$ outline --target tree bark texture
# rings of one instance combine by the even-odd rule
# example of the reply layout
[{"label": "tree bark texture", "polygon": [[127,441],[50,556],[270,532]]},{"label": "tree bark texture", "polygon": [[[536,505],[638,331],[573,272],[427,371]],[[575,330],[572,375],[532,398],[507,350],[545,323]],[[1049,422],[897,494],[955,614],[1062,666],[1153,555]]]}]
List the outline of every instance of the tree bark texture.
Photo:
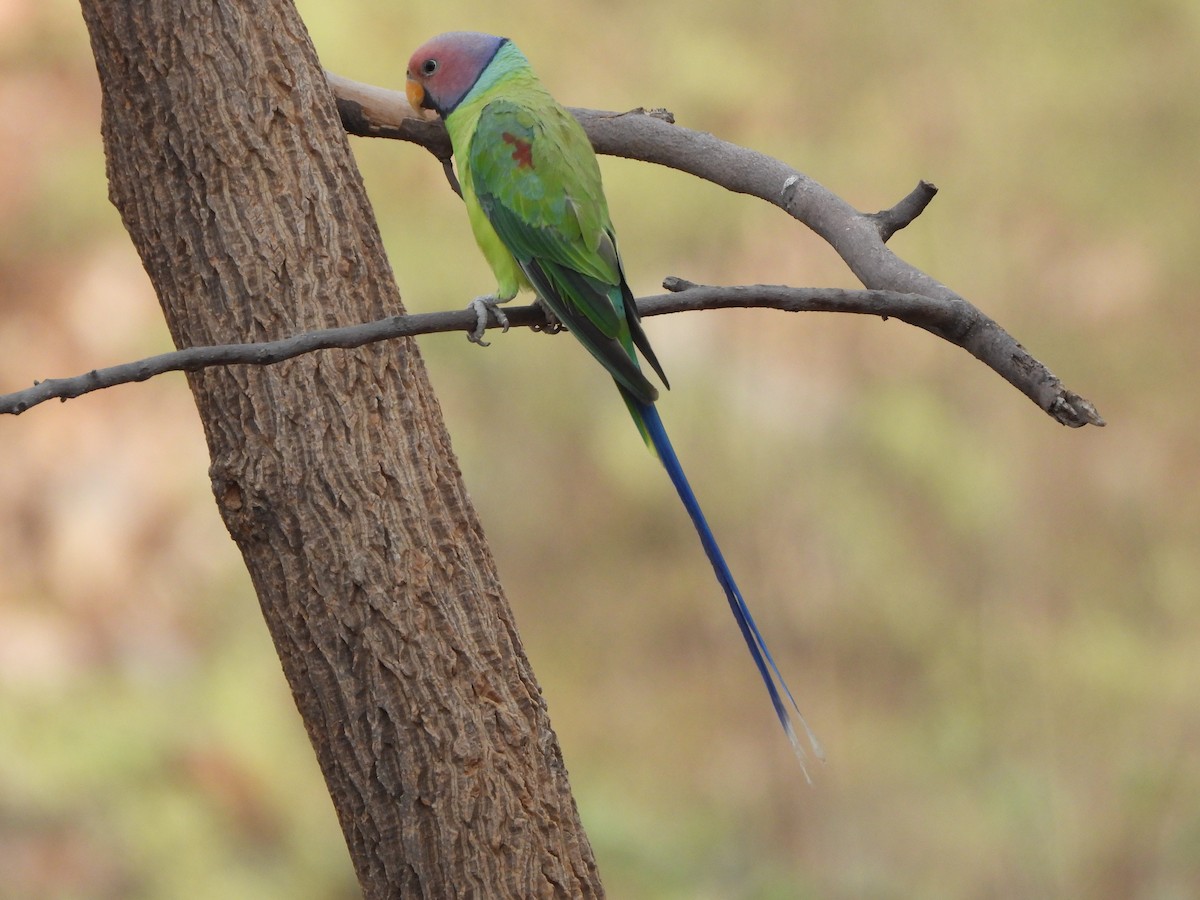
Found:
[{"label": "tree bark texture", "polygon": [[[356,350],[317,352],[272,367],[235,367],[195,372],[188,377],[210,447],[212,484],[219,509],[243,556],[332,797],[366,897],[510,897],[599,896],[602,892],[590,847],[579,821],[559,749],[414,342],[406,339]],[[177,347],[260,340],[404,312],[330,92],[305,29],[288,0],[148,0],[132,3],[81,0],[100,76],[110,193],[151,277]]]}]

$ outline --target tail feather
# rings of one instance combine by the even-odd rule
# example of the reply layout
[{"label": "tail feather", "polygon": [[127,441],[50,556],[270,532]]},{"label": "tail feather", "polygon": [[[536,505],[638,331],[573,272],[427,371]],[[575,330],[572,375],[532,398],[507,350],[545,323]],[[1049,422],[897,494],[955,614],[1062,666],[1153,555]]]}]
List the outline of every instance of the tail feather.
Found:
[{"label": "tail feather", "polygon": [[761,677],[765,684],[777,716],[794,749],[806,779],[811,783],[807,766],[808,756],[794,729],[788,703],[795,712],[814,755],[820,760],[824,760],[823,748],[805,720],[791,692],[783,678],[738,587],[682,469],[656,408],[652,405],[642,403],[622,389],[627,404],[644,438],[660,458],[693,522],[707,556],[724,591],[733,614]]}]

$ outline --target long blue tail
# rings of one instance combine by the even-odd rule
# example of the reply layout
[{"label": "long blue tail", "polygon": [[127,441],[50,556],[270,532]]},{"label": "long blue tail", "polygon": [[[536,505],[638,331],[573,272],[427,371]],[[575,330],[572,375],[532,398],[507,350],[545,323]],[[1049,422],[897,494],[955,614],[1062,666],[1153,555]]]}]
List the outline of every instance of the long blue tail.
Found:
[{"label": "long blue tail", "polygon": [[655,406],[642,403],[621,390],[642,432],[657,453],[689,514],[759,672],[768,690],[773,707],[794,749],[806,778],[811,782],[807,767],[807,754],[794,729],[785,696],[799,719],[814,754],[819,760],[824,760],[824,753],[819,742],[802,715],[790,690],[787,686],[737,585],[684,473]]}]

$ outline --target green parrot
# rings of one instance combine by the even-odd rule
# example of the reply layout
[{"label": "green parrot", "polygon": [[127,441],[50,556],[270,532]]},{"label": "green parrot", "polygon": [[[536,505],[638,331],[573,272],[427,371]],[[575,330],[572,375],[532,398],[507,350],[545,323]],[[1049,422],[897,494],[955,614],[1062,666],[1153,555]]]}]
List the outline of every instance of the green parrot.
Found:
[{"label": "green parrot", "polygon": [[639,365],[638,351],[668,388],[667,380],[645,334],[619,256],[595,153],[581,125],[544,89],[523,53],[509,39],[476,32],[453,32],[430,39],[413,54],[407,68],[407,96],[416,110],[431,110],[443,119],[451,140],[459,180],[474,236],[497,279],[497,293],[472,301],[479,320],[472,339],[480,343],[491,312],[506,329],[508,321],[498,306],[530,287],[554,319],[574,335],[612,376],[645,442],[660,458],[691,518],[784,729],[807,777],[806,755],[794,729],[785,695],[803,726],[815,754],[823,759],[819,744],[800,713],[737,586],[677,458],[655,406],[658,392]]}]

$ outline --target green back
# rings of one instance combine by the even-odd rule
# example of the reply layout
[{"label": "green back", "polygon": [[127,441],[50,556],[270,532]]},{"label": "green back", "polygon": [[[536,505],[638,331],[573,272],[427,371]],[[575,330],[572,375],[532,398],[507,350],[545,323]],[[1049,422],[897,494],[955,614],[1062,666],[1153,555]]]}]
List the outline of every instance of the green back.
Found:
[{"label": "green back", "polygon": [[642,330],[620,263],[594,150],[580,124],[547,93],[526,64],[516,66],[498,56],[496,62],[511,67],[503,77],[488,79],[485,89],[471,93],[447,119],[458,162],[460,177],[475,233],[504,290],[506,272],[492,260],[497,248],[485,245],[498,240],[549,308],[625,388],[643,403],[652,403],[658,394],[637,365],[636,346],[662,377],[661,369]]}]

